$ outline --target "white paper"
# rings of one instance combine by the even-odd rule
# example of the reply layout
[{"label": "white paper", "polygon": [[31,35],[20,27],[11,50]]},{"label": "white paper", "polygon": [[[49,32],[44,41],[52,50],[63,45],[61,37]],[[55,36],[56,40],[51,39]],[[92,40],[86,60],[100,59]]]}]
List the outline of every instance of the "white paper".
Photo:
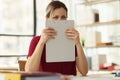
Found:
[{"label": "white paper", "polygon": [[65,30],[68,28],[73,28],[74,26],[74,22],[73,20],[69,20],[55,21],[48,21],[50,20],[46,21],[46,27],[52,27],[56,30],[57,34],[55,38],[56,39],[52,39],[48,40],[48,42],[46,44],[46,62],[59,62],[74,61],[75,59],[75,46],[73,40],[69,39],[66,38],[65,34]]},{"label": "white paper", "polygon": [[120,80],[120,79],[116,79],[112,77],[97,77],[99,78],[95,77],[72,77],[71,80]]},{"label": "white paper", "polygon": [[5,74],[2,74],[1,72],[0,76],[0,80],[5,80]]}]

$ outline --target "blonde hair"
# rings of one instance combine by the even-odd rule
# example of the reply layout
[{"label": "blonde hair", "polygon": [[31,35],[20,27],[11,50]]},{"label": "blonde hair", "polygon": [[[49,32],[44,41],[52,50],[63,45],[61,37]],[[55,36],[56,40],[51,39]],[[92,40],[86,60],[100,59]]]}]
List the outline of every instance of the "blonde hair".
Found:
[{"label": "blonde hair", "polygon": [[67,8],[65,4],[59,1],[51,1],[53,2],[49,3],[46,9],[46,17],[49,18],[53,11],[58,8],[62,8],[61,7],[65,9],[66,13],[67,16]]}]

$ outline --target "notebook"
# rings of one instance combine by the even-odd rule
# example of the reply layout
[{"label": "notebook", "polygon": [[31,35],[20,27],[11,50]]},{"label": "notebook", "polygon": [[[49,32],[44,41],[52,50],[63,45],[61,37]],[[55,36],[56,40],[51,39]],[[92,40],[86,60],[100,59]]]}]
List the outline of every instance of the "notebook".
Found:
[{"label": "notebook", "polygon": [[51,39],[47,41],[46,46],[46,62],[63,62],[74,61],[75,59],[75,46],[73,40],[69,39],[66,38],[65,34],[65,30],[68,28],[74,28],[74,21],[72,20],[68,20],[54,21],[47,20],[46,23],[46,27],[52,27],[56,30],[57,34],[55,38],[56,39]]}]

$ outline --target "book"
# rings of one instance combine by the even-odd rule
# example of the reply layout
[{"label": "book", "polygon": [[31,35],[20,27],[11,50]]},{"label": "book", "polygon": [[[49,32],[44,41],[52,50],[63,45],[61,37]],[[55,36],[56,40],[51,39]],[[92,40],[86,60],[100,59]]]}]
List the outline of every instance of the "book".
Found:
[{"label": "book", "polygon": [[60,80],[60,74],[56,73],[44,72],[0,72],[0,80]]}]

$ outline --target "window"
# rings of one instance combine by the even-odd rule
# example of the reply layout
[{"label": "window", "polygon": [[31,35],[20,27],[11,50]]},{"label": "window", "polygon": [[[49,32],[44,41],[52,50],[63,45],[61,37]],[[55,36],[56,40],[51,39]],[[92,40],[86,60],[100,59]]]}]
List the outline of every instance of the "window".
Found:
[{"label": "window", "polygon": [[1,4],[0,11],[0,45],[1,43],[0,47],[0,51],[1,49],[0,55],[2,54],[6,55],[9,54],[27,54],[29,43],[31,38],[34,34],[34,27],[33,14],[34,16],[33,9],[33,0],[29,0],[29,3],[28,0],[0,0],[0,6]]}]

